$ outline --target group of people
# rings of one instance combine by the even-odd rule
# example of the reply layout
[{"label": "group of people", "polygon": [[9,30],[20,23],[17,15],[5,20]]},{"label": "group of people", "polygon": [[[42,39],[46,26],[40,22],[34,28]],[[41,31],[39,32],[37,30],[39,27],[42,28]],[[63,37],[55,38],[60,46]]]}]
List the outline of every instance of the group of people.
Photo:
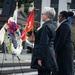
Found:
[{"label": "group of people", "polygon": [[49,74],[56,75],[74,75],[73,69],[74,71],[73,56],[73,52],[74,50],[71,37],[71,31],[70,27],[69,18],[71,16],[73,16],[73,14],[69,16],[69,13],[66,11],[62,11],[60,12],[58,17],[59,23],[59,27],[57,28],[55,28],[55,26],[53,22],[53,18],[55,17],[56,13],[54,8],[50,7],[45,7],[42,11],[42,21],[44,22],[43,25],[34,32],[35,36],[35,42],[33,51],[32,56],[31,64],[31,68],[39,70],[38,71],[38,75],[51,75]]}]

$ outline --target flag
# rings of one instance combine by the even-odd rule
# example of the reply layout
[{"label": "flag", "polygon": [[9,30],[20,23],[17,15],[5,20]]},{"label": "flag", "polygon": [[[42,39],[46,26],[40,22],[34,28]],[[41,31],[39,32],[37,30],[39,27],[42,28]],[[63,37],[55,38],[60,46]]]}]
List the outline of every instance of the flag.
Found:
[{"label": "flag", "polygon": [[34,9],[33,9],[30,14],[26,23],[26,29],[25,27],[26,32],[29,32],[34,26]]},{"label": "flag", "polygon": [[5,32],[4,26],[5,28],[6,24],[5,24],[0,30],[0,44],[1,46],[4,40]]},{"label": "flag", "polygon": [[27,32],[29,32],[32,28],[33,30],[34,24],[34,9],[33,9],[30,14],[26,23],[26,26],[23,32],[22,33],[22,41],[25,41],[26,40],[26,36]]}]

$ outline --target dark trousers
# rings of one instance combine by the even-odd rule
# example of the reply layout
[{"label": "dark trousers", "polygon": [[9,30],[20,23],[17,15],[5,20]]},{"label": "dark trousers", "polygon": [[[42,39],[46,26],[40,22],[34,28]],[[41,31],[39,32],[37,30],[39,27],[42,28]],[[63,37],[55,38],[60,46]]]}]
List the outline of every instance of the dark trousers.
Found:
[{"label": "dark trousers", "polygon": [[46,70],[40,71],[42,70],[38,70],[38,75],[50,75],[51,71]]}]

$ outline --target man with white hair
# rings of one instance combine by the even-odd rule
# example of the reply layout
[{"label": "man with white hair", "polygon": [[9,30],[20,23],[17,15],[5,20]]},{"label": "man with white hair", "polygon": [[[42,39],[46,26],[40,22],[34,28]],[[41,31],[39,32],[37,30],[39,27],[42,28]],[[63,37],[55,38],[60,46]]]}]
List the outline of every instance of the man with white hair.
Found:
[{"label": "man with white hair", "polygon": [[[50,19],[51,20],[55,17],[56,13],[54,9],[54,8],[49,7],[45,7],[42,12],[43,13],[41,14],[45,16],[46,15],[46,17],[43,18],[43,16],[42,17],[42,21],[46,22],[45,21],[45,20]],[[46,18],[47,16],[48,18]]]},{"label": "man with white hair", "polygon": [[54,75],[57,71],[58,69],[58,68],[55,57],[54,46],[55,31],[55,30],[54,26],[53,21],[52,21],[55,16],[56,12],[55,12],[54,8],[49,7],[45,7],[42,12],[42,21],[44,22],[42,26],[43,27],[41,27],[35,31],[35,42],[33,51],[31,64],[31,68],[37,69],[38,71],[38,75],[50,75],[51,71],[52,71]]}]

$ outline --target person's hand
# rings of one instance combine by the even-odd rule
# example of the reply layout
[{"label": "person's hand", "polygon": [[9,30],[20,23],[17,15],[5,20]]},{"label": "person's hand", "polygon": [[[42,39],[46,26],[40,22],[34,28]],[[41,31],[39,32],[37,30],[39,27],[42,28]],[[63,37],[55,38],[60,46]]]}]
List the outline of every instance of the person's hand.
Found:
[{"label": "person's hand", "polygon": [[38,65],[41,66],[42,66],[42,61],[40,60],[38,60]]}]

